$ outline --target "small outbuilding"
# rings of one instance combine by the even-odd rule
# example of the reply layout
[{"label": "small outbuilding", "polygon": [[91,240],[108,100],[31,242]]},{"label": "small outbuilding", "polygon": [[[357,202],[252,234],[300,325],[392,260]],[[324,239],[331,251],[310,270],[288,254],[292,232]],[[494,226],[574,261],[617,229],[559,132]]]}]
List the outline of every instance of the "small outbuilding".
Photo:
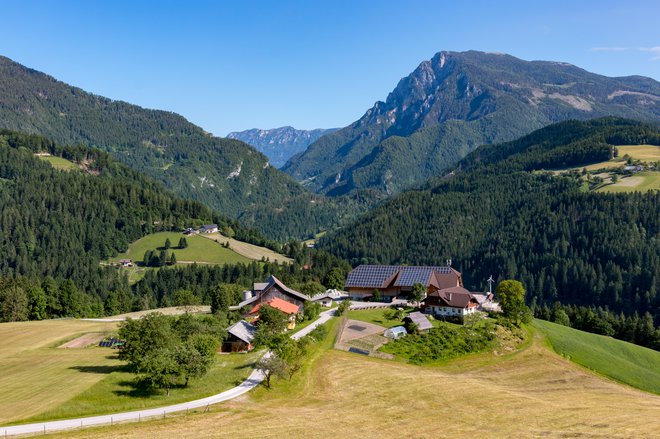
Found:
[{"label": "small outbuilding", "polygon": [[120,261],[119,262],[122,267],[132,267],[133,265],[133,263],[131,259],[120,259]]},{"label": "small outbuilding", "polygon": [[428,332],[433,326],[432,324],[424,314],[420,312],[412,312],[405,318],[415,324],[417,328],[418,332]]},{"label": "small outbuilding", "polygon": [[252,344],[257,328],[244,320],[241,320],[227,328],[228,338],[222,343],[222,352],[246,352],[251,351],[254,347]]},{"label": "small outbuilding", "polygon": [[396,339],[402,336],[408,335],[407,334],[407,332],[404,326],[395,326],[384,331],[383,335],[388,338],[392,339]]}]

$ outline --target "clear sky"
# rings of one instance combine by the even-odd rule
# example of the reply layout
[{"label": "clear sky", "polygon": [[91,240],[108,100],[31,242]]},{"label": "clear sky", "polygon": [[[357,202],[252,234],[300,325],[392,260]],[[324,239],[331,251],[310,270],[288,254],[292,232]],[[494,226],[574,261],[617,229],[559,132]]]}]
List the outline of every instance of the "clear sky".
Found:
[{"label": "clear sky", "polygon": [[440,1],[403,0],[301,1],[274,0],[266,2],[244,0],[226,1],[58,1],[2,0],[0,54],[93,93],[147,107],[177,112],[216,135],[251,128],[270,128],[287,125],[308,129],[345,126],[358,118],[378,100],[384,100],[400,79],[410,73],[418,64],[442,50],[505,52],[524,59],[566,61],[594,72],[610,76],[638,74],[660,80],[660,0]]}]

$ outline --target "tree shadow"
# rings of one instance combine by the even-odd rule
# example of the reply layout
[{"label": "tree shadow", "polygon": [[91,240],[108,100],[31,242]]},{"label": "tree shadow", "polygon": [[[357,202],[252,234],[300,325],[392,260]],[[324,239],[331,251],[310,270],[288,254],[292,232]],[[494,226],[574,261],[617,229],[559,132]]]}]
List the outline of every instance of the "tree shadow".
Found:
[{"label": "tree shadow", "polygon": [[[134,379],[136,380],[126,380],[116,383],[126,389],[122,390],[114,390],[113,393],[119,396],[125,396],[133,398],[142,398],[144,399],[163,394],[164,390],[153,387],[151,384],[144,380]],[[172,385],[171,390],[185,388],[185,385],[179,383]]]},{"label": "tree shadow", "polygon": [[73,366],[69,367],[69,369],[78,371],[84,373],[107,374],[126,370],[124,365],[90,365],[88,366]]}]

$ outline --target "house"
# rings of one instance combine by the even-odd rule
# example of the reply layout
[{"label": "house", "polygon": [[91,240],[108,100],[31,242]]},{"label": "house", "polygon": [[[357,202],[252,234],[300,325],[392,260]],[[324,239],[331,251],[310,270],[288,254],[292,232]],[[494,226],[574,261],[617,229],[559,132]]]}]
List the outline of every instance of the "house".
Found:
[{"label": "house", "polygon": [[334,301],[338,301],[343,300],[348,298],[348,294],[344,292],[334,289],[328,289],[326,292],[317,294],[310,299],[313,302],[319,302],[322,306],[327,307],[331,307]]},{"label": "house", "polygon": [[282,300],[297,305],[301,311],[304,306],[304,302],[309,300],[308,296],[288,287],[275,276],[271,276],[264,282],[254,283],[252,291],[248,290],[243,292],[244,299],[235,309],[239,309],[245,306],[266,302],[274,298],[278,298]]},{"label": "house", "polygon": [[230,326],[227,330],[228,335],[221,348],[222,352],[246,352],[251,350],[255,347],[252,344],[257,328],[244,320],[240,320],[240,321]]},{"label": "house", "polygon": [[401,326],[395,326],[384,331],[383,335],[388,338],[392,339],[396,339],[407,334],[405,327]]},{"label": "house", "polygon": [[122,267],[132,267],[133,265],[133,263],[131,259],[120,259],[120,261],[119,262]]},{"label": "house", "polygon": [[217,224],[208,224],[206,225],[202,225],[199,230],[200,233],[205,233],[209,234],[218,232],[218,228]]},{"label": "house", "polygon": [[415,311],[409,314],[406,319],[410,321],[416,325],[418,332],[428,332],[433,327],[432,323],[428,320],[427,316],[420,312]]},{"label": "house", "polygon": [[286,328],[290,330],[295,328],[296,321],[297,315],[301,309],[301,307],[276,297],[274,297],[267,301],[259,303],[254,306],[249,313],[251,316],[255,317],[255,320],[258,319],[258,315],[261,308],[264,304],[276,309],[288,315],[289,322]]},{"label": "house", "polygon": [[407,295],[415,284],[420,283],[427,289],[427,294],[436,291],[447,288],[463,286],[461,273],[449,266],[397,266],[375,265],[360,265],[350,272],[345,285],[351,299],[362,300],[370,298],[377,289],[383,299],[390,301],[401,295]]},{"label": "house", "polygon": [[474,314],[478,310],[479,303],[475,297],[465,288],[456,286],[435,291],[429,293],[422,303],[422,309],[424,313],[435,315],[441,317],[447,317],[462,318],[468,315]]}]

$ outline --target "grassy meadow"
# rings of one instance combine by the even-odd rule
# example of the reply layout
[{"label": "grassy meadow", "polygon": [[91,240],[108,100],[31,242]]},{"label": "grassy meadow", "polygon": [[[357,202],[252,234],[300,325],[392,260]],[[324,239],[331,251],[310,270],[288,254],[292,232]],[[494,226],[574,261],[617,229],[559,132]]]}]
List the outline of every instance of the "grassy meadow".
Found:
[{"label": "grassy meadow", "polygon": [[272,389],[259,388],[243,397],[212,407],[210,413],[184,414],[165,419],[59,433],[56,437],[89,438],[120,437],[124,438],[169,437],[175,430],[180,438],[215,437],[238,438],[257,437],[324,438],[328,437],[361,438],[514,437],[655,437],[660,429],[660,397],[600,377],[572,363],[549,349],[544,335],[537,329],[530,343],[521,351],[501,356],[485,353],[455,360],[443,366],[417,366],[377,359],[330,349],[327,344],[316,352],[303,371],[291,381],[278,380]]},{"label": "grassy meadow", "polygon": [[74,170],[80,168],[76,164],[68,160],[61,157],[54,156],[48,155],[47,156],[43,155],[39,155],[38,158],[42,160],[50,163],[54,168],[66,171]]},{"label": "grassy meadow", "polygon": [[[176,254],[177,264],[184,264],[193,262],[220,265],[224,264],[245,263],[251,262],[251,260],[230,249],[225,248],[216,242],[205,238],[199,235],[186,236],[179,232],[158,232],[144,237],[130,244],[128,250],[109,260],[109,262],[117,262],[121,259],[131,259],[135,262],[141,262],[146,251],[151,250],[158,251],[164,248],[166,239],[170,239],[171,243],[171,247],[168,252]],[[181,249],[176,247],[181,237],[186,237],[188,247]]]},{"label": "grassy meadow", "polygon": [[553,323],[541,320],[535,320],[533,325],[545,335],[556,352],[589,369],[620,382],[660,395],[660,352],[636,345],[600,335],[588,333]]}]

